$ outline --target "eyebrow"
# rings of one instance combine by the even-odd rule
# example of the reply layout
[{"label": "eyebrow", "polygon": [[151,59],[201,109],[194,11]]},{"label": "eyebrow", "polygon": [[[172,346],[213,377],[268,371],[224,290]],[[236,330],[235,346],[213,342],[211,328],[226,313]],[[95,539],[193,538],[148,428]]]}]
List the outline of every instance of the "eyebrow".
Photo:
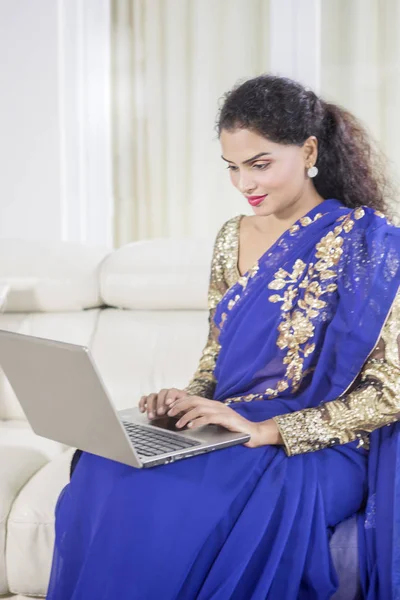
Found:
[{"label": "eyebrow", "polygon": [[[258,154],[249,159],[248,159],[241,164],[246,164],[250,163],[254,161],[262,156],[271,155],[271,153],[267,152],[262,152]],[[229,160],[225,158],[221,155],[221,157],[224,161],[229,162],[234,162]]]}]

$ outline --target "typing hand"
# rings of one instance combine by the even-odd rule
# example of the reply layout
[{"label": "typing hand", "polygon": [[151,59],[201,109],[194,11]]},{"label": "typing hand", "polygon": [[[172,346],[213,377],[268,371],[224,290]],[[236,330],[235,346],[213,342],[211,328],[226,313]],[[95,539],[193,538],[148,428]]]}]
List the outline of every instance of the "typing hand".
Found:
[{"label": "typing hand", "polygon": [[171,404],[167,414],[172,417],[179,416],[179,420],[176,424],[177,429],[181,429],[186,426],[190,429],[194,429],[201,426],[211,424],[220,425],[233,432],[247,433],[251,436],[249,441],[243,445],[252,448],[271,443],[268,437],[262,435],[260,428],[259,423],[251,422],[223,403],[215,400],[211,400],[197,396],[188,396],[186,395],[182,398],[178,398]]},{"label": "typing hand", "polygon": [[159,392],[150,394],[146,396],[142,396],[139,403],[139,408],[142,413],[147,411],[148,419],[154,419],[166,415],[169,405],[177,400],[187,396],[185,391],[175,388],[163,389]]}]

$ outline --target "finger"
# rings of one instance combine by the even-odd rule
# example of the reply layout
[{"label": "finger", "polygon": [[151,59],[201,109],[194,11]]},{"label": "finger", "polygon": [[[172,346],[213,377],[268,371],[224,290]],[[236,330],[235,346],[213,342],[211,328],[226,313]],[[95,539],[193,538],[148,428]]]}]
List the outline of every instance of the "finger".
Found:
[{"label": "finger", "polygon": [[198,405],[214,407],[217,406],[221,407],[221,403],[198,396],[189,396],[185,395],[183,398],[175,400],[170,406],[171,410],[176,407],[180,410],[182,409],[186,410],[187,407],[196,406]]},{"label": "finger", "polygon": [[167,406],[169,406],[174,402],[179,399],[184,399],[182,398],[187,397],[187,393],[185,391],[174,388],[173,388],[169,390],[169,391],[165,402]]},{"label": "finger", "polygon": [[180,402],[188,400],[192,400],[200,403],[209,405],[213,406],[217,404],[221,405],[221,403],[215,400],[208,399],[202,396],[192,395],[186,393],[182,393],[172,404],[173,406],[176,402]]},{"label": "finger", "polygon": [[213,419],[212,421],[211,416],[202,416],[198,418],[188,422],[187,427],[191,429],[195,429],[205,425],[214,424]]},{"label": "finger", "polygon": [[146,408],[147,398],[147,396],[143,396],[140,398],[139,405],[138,404],[140,412],[145,412]]},{"label": "finger", "polygon": [[157,398],[155,404],[155,410],[158,415],[162,415],[166,412],[165,405],[165,401],[168,391],[168,389],[163,389],[158,393]]},{"label": "finger", "polygon": [[181,402],[185,400],[189,400],[190,399],[195,398],[195,396],[191,396],[185,393],[177,393],[173,399],[171,405],[172,406],[176,404],[177,402]]},{"label": "finger", "polygon": [[153,393],[154,394],[150,394],[147,398],[147,412],[149,419],[151,419],[155,418],[155,417],[157,394]]},{"label": "finger", "polygon": [[172,405],[168,412],[168,416],[175,416],[181,412],[186,412],[192,408],[201,404],[200,400],[193,397],[185,397],[184,399],[175,401]]},{"label": "finger", "polygon": [[222,426],[232,431],[238,431],[238,429],[233,426],[229,418],[222,412],[211,411],[203,414],[197,418],[189,421],[187,425],[189,428],[193,429],[200,426],[209,424],[218,425]]},{"label": "finger", "polygon": [[173,404],[179,400],[180,400],[187,396],[186,392],[173,388],[168,391],[165,402],[165,407],[167,411]]},{"label": "finger", "polygon": [[179,427],[183,427],[196,419],[204,416],[210,419],[209,423],[210,422],[215,423],[213,422],[221,419],[216,415],[216,410],[214,407],[206,406],[198,406],[180,416],[179,421],[175,424]]},{"label": "finger", "polygon": [[211,409],[205,409],[204,411],[204,407],[202,407],[198,406],[190,410],[181,416],[176,424],[176,426],[180,428],[184,427],[191,421],[201,416],[205,415],[206,411]]}]

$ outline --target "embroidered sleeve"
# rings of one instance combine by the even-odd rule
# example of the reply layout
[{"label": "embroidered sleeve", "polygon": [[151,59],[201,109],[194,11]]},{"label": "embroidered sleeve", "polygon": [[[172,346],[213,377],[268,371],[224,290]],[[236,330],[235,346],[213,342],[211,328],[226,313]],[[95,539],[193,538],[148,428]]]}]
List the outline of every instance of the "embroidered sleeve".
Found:
[{"label": "embroidered sleeve", "polygon": [[289,456],[317,450],[338,444],[343,444],[359,439],[361,445],[368,441],[368,434],[380,427],[390,424],[400,419],[400,355],[399,348],[400,292],[398,292],[389,316],[382,332],[380,341],[365,364],[356,387],[346,395],[335,400],[316,407],[278,416],[274,418],[283,439],[286,452]]},{"label": "embroidered sleeve", "polygon": [[229,287],[233,284],[237,276],[237,254],[239,223],[239,218],[235,217],[223,225],[217,236],[214,246],[211,268],[208,296],[209,322],[209,331],[207,341],[202,353],[197,370],[185,390],[189,395],[196,395],[212,399],[216,385],[214,371],[220,348],[218,341],[219,330],[214,323],[214,315],[217,306]]}]

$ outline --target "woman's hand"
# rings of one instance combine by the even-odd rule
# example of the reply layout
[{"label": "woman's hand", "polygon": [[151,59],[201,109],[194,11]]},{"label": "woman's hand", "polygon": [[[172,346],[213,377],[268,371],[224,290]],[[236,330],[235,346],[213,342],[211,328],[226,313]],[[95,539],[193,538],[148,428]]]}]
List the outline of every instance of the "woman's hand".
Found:
[{"label": "woman's hand", "polygon": [[139,402],[139,410],[144,413],[147,409],[147,414],[149,419],[153,419],[159,416],[165,415],[170,404],[175,401],[182,398],[187,397],[187,393],[185,391],[174,388],[169,389],[163,389],[159,392],[150,394],[146,396],[142,396]]},{"label": "woman's hand", "polygon": [[233,432],[246,433],[251,436],[249,441],[243,444],[251,449],[259,446],[279,443],[277,434],[277,425],[271,420],[260,423],[252,422],[241,416],[228,406],[219,401],[211,400],[196,396],[187,396],[175,400],[170,406],[170,409],[167,414],[173,416],[183,413],[176,425],[178,428],[187,427],[191,429],[210,424],[220,425]]}]

